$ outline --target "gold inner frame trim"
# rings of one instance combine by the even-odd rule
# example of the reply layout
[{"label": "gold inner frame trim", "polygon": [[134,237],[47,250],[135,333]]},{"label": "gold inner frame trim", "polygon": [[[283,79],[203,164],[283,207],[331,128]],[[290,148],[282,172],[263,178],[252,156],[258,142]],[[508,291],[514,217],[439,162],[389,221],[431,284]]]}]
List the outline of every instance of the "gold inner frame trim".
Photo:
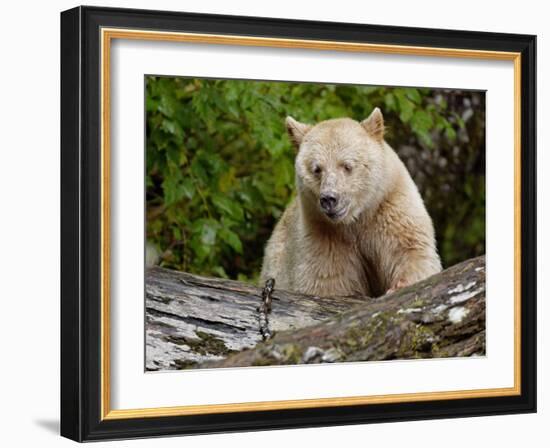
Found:
[{"label": "gold inner frame trim", "polygon": [[[101,28],[101,235],[101,396],[101,420],[194,415],[220,413],[313,408],[373,404],[510,396],[521,394],[521,190],[521,53],[462,49],[311,40],[169,32],[149,31],[132,29]],[[513,61],[514,65],[514,280],[514,387],[504,388],[414,393],[271,401],[127,409],[111,409],[110,328],[110,148],[110,49],[112,39],[121,39],[264,47],[305,49],[331,51],[359,52],[436,57],[447,57]]]}]

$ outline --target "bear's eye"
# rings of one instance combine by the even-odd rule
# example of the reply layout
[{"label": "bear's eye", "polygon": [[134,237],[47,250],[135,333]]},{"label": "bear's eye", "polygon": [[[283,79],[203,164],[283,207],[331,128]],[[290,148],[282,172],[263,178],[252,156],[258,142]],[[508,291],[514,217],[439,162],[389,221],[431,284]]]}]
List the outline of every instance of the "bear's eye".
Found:
[{"label": "bear's eye", "polygon": [[342,165],[345,172],[349,174],[351,173],[353,169],[350,163],[345,163]]},{"label": "bear's eye", "polygon": [[322,167],[321,166],[316,164],[312,167],[312,171],[315,175],[319,175],[322,171]]}]

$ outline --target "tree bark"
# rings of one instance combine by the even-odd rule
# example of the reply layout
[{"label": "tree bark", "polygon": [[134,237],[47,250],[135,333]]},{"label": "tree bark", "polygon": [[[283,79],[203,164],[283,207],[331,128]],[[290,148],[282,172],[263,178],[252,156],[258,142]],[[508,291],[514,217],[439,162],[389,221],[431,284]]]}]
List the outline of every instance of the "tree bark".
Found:
[{"label": "tree bark", "polygon": [[147,370],[156,370],[207,367],[224,367],[402,359],[485,355],[485,257],[479,257],[456,265],[419,283],[379,298],[357,297],[322,298],[291,293],[275,289],[269,323],[270,329],[277,334],[263,343],[260,335],[257,309],[261,300],[261,289],[238,282],[199,277],[158,268],[148,269],[146,278]]},{"label": "tree bark", "polygon": [[[154,267],[146,270],[146,369],[150,371],[196,367],[207,361],[220,360],[232,353],[253,347],[261,341],[258,307],[261,303],[262,288],[235,281],[202,277],[185,273]],[[268,315],[269,327],[272,332],[290,331],[319,323],[357,305],[364,304],[369,298],[324,298],[302,295],[278,290],[275,284],[271,313]]]}]

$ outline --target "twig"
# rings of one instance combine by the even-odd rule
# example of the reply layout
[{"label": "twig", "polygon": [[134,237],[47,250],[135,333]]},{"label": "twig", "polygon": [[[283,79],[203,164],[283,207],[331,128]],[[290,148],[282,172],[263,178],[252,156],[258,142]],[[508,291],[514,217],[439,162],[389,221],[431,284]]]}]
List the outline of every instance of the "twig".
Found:
[{"label": "twig", "polygon": [[269,328],[269,324],[268,315],[271,311],[272,303],[272,294],[274,289],[275,281],[272,277],[266,281],[266,282],[264,287],[262,291],[262,302],[258,308],[259,318],[259,325],[260,333],[264,341],[271,338],[273,335]]}]

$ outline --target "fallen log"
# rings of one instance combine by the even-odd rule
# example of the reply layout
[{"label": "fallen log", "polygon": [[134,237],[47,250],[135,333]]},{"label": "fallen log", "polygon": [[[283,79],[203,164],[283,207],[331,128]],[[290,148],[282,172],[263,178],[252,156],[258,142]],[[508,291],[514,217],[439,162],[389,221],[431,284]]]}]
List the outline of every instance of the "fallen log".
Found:
[{"label": "fallen log", "polygon": [[375,299],[364,297],[340,298],[319,298],[275,290],[270,321],[270,329],[276,332],[275,337],[263,343],[259,332],[257,307],[260,303],[261,289],[238,282],[193,276],[157,268],[148,269],[146,280],[147,343],[147,370],[207,367],[237,367],[259,365],[270,365],[466,356],[485,354],[485,257],[479,257],[454,266],[428,279],[388,295]]},{"label": "fallen log", "polygon": [[[258,308],[261,302],[262,289],[242,282],[213,278],[207,278],[157,267],[147,268],[145,285],[146,299],[146,370],[150,371],[196,367],[207,361],[224,359],[229,354],[253,347],[262,340]],[[297,329],[313,325],[341,313],[370,299],[364,297],[322,298],[280,291],[275,288],[271,312],[268,317],[270,331],[275,332]]]}]

